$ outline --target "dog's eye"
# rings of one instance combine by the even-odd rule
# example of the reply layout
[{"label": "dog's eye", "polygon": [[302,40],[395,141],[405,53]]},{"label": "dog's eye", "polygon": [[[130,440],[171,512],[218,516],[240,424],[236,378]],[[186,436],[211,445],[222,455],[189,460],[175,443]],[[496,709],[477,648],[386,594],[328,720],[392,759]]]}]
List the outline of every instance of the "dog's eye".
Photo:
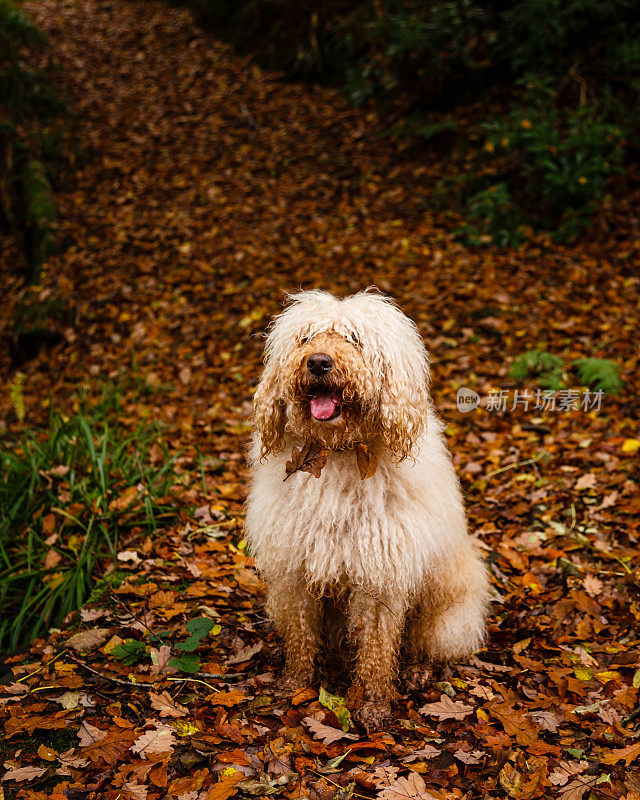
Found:
[{"label": "dog's eye", "polygon": [[307,333],[308,334],[304,334],[300,335],[299,340],[300,344],[305,344],[309,342],[311,338],[311,335]]},{"label": "dog's eye", "polygon": [[360,346],[361,348],[361,342],[360,338],[356,332],[350,332],[347,336],[348,340],[355,346],[359,348]]}]

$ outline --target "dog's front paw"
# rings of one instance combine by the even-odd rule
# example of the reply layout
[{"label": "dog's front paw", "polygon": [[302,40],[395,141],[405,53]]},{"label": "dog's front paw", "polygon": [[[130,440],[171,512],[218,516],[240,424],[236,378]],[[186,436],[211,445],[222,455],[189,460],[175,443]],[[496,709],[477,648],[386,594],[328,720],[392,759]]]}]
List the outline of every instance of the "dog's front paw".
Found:
[{"label": "dog's front paw", "polygon": [[291,692],[310,686],[313,682],[314,676],[313,672],[301,671],[285,671],[282,675],[278,685],[280,689],[287,692]]},{"label": "dog's front paw", "polygon": [[390,701],[386,700],[366,700],[355,716],[364,726],[368,735],[381,729],[385,723],[392,719],[392,714]]},{"label": "dog's front paw", "polygon": [[402,676],[402,681],[407,691],[421,691],[428,687],[433,679],[433,670],[428,666],[417,664],[407,666],[403,671]]}]

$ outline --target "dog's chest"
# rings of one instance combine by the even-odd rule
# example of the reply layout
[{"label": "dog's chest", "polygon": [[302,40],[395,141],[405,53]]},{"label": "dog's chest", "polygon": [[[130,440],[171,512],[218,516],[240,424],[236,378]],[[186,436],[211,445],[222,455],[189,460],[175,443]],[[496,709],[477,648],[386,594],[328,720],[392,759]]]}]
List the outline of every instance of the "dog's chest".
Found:
[{"label": "dog's chest", "polygon": [[299,479],[296,484],[289,487],[291,493],[277,522],[280,532],[286,536],[289,566],[302,568],[308,582],[322,586],[333,583],[344,585],[394,583],[394,576],[402,572],[403,582],[408,576],[407,559],[420,571],[418,553],[412,553],[412,538],[407,529],[407,521],[399,511],[407,506],[407,499],[399,496],[398,471],[395,466],[382,463],[371,478],[361,480],[353,453],[331,455],[319,478],[304,474],[292,475],[287,484]]}]

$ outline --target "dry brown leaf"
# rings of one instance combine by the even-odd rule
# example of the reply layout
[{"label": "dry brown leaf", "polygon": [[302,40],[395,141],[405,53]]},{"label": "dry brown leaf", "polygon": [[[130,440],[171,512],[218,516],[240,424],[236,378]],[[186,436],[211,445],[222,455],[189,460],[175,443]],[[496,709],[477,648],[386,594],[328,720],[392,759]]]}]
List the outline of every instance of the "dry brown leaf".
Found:
[{"label": "dry brown leaf", "polygon": [[111,630],[98,628],[79,632],[69,638],[66,643],[68,647],[77,652],[82,654],[91,652],[102,646],[106,641]]},{"label": "dry brown leaf", "polygon": [[358,740],[358,735],[346,733],[342,730],[328,726],[311,717],[304,717],[304,721],[313,733],[314,738],[321,740],[326,744],[330,744],[341,739]]},{"label": "dry brown leaf", "polygon": [[164,672],[171,657],[172,652],[170,646],[166,645],[161,645],[160,648],[150,647],[150,656],[152,663],[150,674],[156,676]]},{"label": "dry brown leaf", "polygon": [[561,789],[558,795],[559,800],[581,800],[586,792],[595,786],[598,779],[597,775],[591,776],[582,776],[576,779]]},{"label": "dry brown leaf", "polygon": [[107,736],[107,731],[102,730],[83,721],[77,734],[80,740],[80,747],[87,747],[103,739]]},{"label": "dry brown leaf", "polygon": [[421,775],[415,772],[411,772],[407,777],[399,777],[387,787],[380,790],[377,795],[380,800],[439,800],[438,796],[427,790],[425,782]]},{"label": "dry brown leaf", "polygon": [[454,701],[444,693],[438,702],[427,704],[418,709],[419,713],[430,716],[434,716],[441,720],[450,719],[462,719],[475,711],[474,706],[469,706],[460,701]]},{"label": "dry brown leaf", "polygon": [[534,754],[540,754],[556,752],[557,748],[547,744],[539,739],[537,729],[532,720],[523,713],[516,710],[508,703],[495,699],[485,706],[485,710],[501,722],[507,735],[515,737],[518,743],[526,747]]},{"label": "dry brown leaf", "polygon": [[209,696],[208,701],[209,705],[231,707],[240,704],[246,699],[246,695],[242,692],[238,690],[230,690],[228,691],[221,691]]},{"label": "dry brown leaf", "polygon": [[291,460],[286,462],[285,469],[286,474],[285,481],[294,473],[298,471],[307,472],[319,478],[322,470],[327,461],[327,455],[321,443],[312,438],[308,438],[301,449],[294,446],[292,449]]},{"label": "dry brown leaf", "polygon": [[224,769],[220,772],[218,780],[214,787],[210,789],[207,795],[207,800],[225,800],[238,792],[238,783],[244,780],[246,776],[241,772],[230,767]]},{"label": "dry brown leaf", "polygon": [[38,767],[28,766],[8,770],[2,778],[2,781],[14,781],[19,782],[36,779],[42,776],[47,771],[48,767]]},{"label": "dry brown leaf", "polygon": [[431,745],[427,745],[422,748],[413,752],[407,756],[402,757],[402,761],[405,763],[411,763],[418,760],[426,759],[430,759],[440,755],[441,751]]},{"label": "dry brown leaf", "polygon": [[155,728],[144,733],[136,739],[130,748],[132,752],[146,758],[148,753],[159,753],[172,752],[176,743],[175,735],[173,729],[162,723],[155,723]]},{"label": "dry brown leaf", "polygon": [[172,699],[168,692],[164,691],[161,695],[150,692],[151,707],[160,712],[160,717],[173,717],[177,718],[185,716],[189,713],[188,709]]},{"label": "dry brown leaf", "polygon": [[640,756],[640,740],[624,748],[614,750],[601,757],[600,761],[605,764],[612,765],[624,760],[626,766],[629,766],[630,763]]},{"label": "dry brown leaf", "polygon": [[372,477],[376,472],[378,465],[378,456],[363,443],[357,443],[355,446],[357,467],[362,480]]}]

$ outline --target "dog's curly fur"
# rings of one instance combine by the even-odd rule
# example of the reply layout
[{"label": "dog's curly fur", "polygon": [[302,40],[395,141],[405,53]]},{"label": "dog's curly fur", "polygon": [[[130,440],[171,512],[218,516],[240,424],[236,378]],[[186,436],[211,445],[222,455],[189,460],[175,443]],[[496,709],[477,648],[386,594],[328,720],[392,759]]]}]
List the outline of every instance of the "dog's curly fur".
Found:
[{"label": "dog's curly fur", "polygon": [[[428,356],[417,328],[390,299],[369,290],[341,300],[319,290],[294,295],[285,311],[275,319],[267,338],[264,370],[254,397],[254,434],[251,453],[253,473],[247,509],[246,532],[256,563],[268,586],[267,610],[285,642],[287,684],[303,686],[312,681],[328,606],[339,609],[356,652],[355,679],[364,689],[363,721],[372,729],[388,717],[400,650],[414,672],[427,674],[430,664],[465,657],[483,644],[489,587],[485,568],[468,536],[460,489],[430,397]],[[329,456],[319,478],[299,471],[284,482],[286,464],[293,448],[311,437],[323,443]],[[361,442],[380,459],[374,476],[361,480],[353,448]],[[313,418],[309,400],[320,391],[337,401],[336,416],[325,421]],[[317,352],[331,356],[334,367],[321,378],[310,374],[306,359]]]}]

